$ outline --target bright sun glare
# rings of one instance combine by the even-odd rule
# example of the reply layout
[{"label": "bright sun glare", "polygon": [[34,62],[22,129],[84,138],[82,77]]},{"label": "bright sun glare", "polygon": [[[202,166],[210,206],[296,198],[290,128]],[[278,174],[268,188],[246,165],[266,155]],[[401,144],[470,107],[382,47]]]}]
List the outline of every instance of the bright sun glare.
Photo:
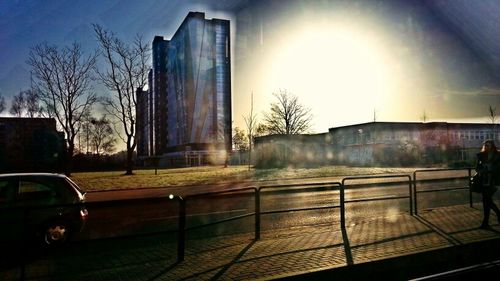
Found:
[{"label": "bright sun glare", "polygon": [[355,122],[367,122],[373,120],[373,110],[379,111],[384,105],[394,83],[395,76],[391,73],[387,55],[385,55],[383,49],[373,35],[354,30],[327,25],[329,26],[317,26],[306,28],[284,43],[274,56],[273,63],[266,76],[268,80],[267,85],[275,91],[280,88],[285,88],[295,94],[307,106],[312,108],[317,131],[324,131],[333,125],[351,124]]}]

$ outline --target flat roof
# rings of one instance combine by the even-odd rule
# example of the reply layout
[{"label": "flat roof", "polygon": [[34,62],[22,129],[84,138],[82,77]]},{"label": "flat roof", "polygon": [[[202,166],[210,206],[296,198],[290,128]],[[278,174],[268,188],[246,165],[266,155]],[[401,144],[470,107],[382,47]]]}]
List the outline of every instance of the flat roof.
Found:
[{"label": "flat roof", "polygon": [[440,126],[455,127],[478,126],[483,126],[485,127],[493,125],[497,125],[498,124],[486,123],[463,123],[441,122],[380,122],[370,122],[355,124],[336,127],[329,128],[328,130],[331,131],[339,129],[348,128],[352,127],[353,128],[362,126],[375,125],[399,126],[403,127],[404,126],[412,126],[435,127]]}]

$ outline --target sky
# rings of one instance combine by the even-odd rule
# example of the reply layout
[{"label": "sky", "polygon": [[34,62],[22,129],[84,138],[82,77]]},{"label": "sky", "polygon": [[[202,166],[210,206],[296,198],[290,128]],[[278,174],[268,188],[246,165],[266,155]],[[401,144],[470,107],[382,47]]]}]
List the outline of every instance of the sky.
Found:
[{"label": "sky", "polygon": [[[262,109],[273,100],[271,92],[285,89],[297,95],[301,101],[311,108],[315,122],[314,132],[324,132],[326,128],[374,121],[421,121],[425,111],[427,121],[486,122],[488,105],[498,107],[500,99],[498,53],[500,44],[495,33],[499,31],[500,22],[492,12],[499,12],[499,2],[490,1],[320,1],[313,5],[305,1],[267,2],[248,8],[248,12],[240,12],[237,16],[237,41],[240,34],[259,34],[247,40],[255,44],[248,44],[246,50],[236,50],[238,58],[245,62],[237,63],[236,83],[239,86],[238,93],[241,99],[250,101],[249,93],[254,92],[256,103],[260,103]],[[244,103],[235,104],[235,112],[246,112]],[[470,3],[482,2],[484,5],[470,6]]]},{"label": "sky", "polygon": [[285,89],[298,97],[300,102],[311,109],[313,124],[310,133],[326,132],[331,127],[374,121],[421,121],[425,111],[428,121],[448,121],[487,122],[487,111],[489,104],[500,109],[500,20],[500,2],[493,0],[471,1],[464,0],[406,1],[356,1],[319,0],[315,1],[289,0],[278,1],[220,0],[121,1],[115,0],[90,1],[76,0],[22,0],[16,1],[0,1],[0,93],[9,100],[12,95],[29,86],[29,68],[25,62],[31,47],[38,43],[45,42],[62,46],[77,41],[89,51],[97,47],[92,31],[92,24],[97,23],[115,32],[126,41],[139,34],[150,42],[156,34],[170,38],[189,11],[205,12],[207,18],[222,18],[231,20],[233,126],[245,128],[243,117],[249,113],[252,92],[254,97],[254,111],[260,121],[274,99],[272,94]]}]

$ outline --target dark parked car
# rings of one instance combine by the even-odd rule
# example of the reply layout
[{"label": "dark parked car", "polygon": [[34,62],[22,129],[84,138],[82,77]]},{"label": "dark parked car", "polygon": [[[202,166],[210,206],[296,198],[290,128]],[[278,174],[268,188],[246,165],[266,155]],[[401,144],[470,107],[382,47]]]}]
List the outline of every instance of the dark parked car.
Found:
[{"label": "dark parked car", "polygon": [[24,174],[0,174],[0,221],[2,242],[17,241],[24,241],[35,238],[47,245],[61,244],[69,239],[71,235],[82,230],[87,219],[88,213],[85,207],[85,193],[74,182],[64,175],[40,173],[29,173]]}]

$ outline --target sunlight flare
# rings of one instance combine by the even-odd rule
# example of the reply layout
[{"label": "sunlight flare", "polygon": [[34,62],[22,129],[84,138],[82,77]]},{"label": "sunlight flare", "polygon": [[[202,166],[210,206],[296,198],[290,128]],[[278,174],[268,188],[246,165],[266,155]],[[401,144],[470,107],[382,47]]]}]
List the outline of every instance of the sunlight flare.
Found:
[{"label": "sunlight flare", "polygon": [[266,84],[270,89],[287,88],[300,97],[306,105],[319,110],[315,110],[315,115],[324,115],[332,112],[332,106],[335,110],[334,118],[326,116],[315,116],[318,121],[322,119],[341,121],[353,120],[352,115],[362,113],[368,116],[373,112],[374,108],[380,108],[386,103],[392,87],[396,84],[397,75],[392,71],[390,57],[385,52],[381,42],[374,34],[340,25],[327,24],[308,26],[297,32],[291,33],[289,38],[283,41],[283,46],[275,52],[273,61],[266,76],[267,80]]}]

